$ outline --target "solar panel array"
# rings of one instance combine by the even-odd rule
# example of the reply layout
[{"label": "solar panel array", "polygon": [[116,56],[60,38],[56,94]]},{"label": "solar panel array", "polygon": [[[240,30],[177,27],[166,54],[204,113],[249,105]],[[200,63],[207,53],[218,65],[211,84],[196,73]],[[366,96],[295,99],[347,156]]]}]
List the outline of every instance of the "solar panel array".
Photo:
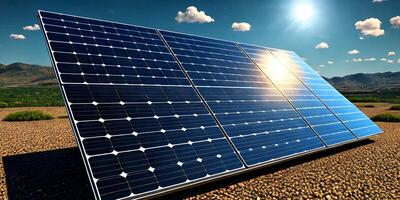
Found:
[{"label": "solar panel array", "polygon": [[[255,166],[269,164],[309,152],[321,150],[333,145],[341,144],[382,132],[379,128],[335,90],[292,52],[272,49],[124,24],[43,11],[39,11],[39,17],[53,61],[54,67],[66,104],[71,123],[97,199],[141,198],[196,184],[251,169]],[[285,79],[280,78],[283,72]]]}]

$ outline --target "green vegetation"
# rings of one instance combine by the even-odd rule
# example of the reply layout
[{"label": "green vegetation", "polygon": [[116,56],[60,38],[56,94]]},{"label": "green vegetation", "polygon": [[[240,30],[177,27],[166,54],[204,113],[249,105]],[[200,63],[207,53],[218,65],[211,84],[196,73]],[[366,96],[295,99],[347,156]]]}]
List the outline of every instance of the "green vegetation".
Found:
[{"label": "green vegetation", "polygon": [[15,112],[8,115],[2,120],[5,121],[27,121],[44,120],[49,120],[54,118],[52,116],[41,111],[34,110],[32,111],[25,111]]},{"label": "green vegetation", "polygon": [[366,92],[362,93],[362,92],[356,93],[352,93],[346,92],[348,93],[343,93],[350,101],[355,102],[382,102],[389,103],[400,104],[400,91],[381,91],[379,92]]},{"label": "green vegetation", "polygon": [[28,107],[51,106],[63,106],[64,104],[58,86],[39,86],[37,87],[22,87],[4,88],[0,88],[0,108],[9,107]]},{"label": "green vegetation", "polygon": [[0,102],[0,108],[4,108],[8,107],[8,103],[4,102]]},{"label": "green vegetation", "polygon": [[380,102],[380,99],[376,97],[366,96],[348,96],[350,97],[346,97],[352,102]]},{"label": "green vegetation", "polygon": [[67,118],[69,117],[67,115],[64,115],[56,117],[60,119]]},{"label": "green vegetation", "polygon": [[400,104],[395,104],[397,105],[392,105],[390,109],[391,110],[400,110]]},{"label": "green vegetation", "polygon": [[374,116],[371,118],[373,121],[388,122],[400,122],[400,116],[399,114],[387,113],[382,113],[384,114],[379,114]]}]

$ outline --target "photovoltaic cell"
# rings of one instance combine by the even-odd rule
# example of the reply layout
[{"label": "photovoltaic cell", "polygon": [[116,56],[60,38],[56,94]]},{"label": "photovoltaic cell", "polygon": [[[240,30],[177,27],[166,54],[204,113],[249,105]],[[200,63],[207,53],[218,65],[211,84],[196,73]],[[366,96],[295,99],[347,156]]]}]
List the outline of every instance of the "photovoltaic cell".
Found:
[{"label": "photovoltaic cell", "polygon": [[292,104],[296,107],[298,111],[307,121],[324,141],[327,145],[334,145],[356,139],[356,138],[340,120],[306,87],[303,84],[299,79],[294,75],[273,55],[268,51],[261,47],[253,46],[253,45],[239,44],[243,49],[251,58],[285,95]]},{"label": "photovoltaic cell", "polygon": [[240,172],[291,158],[299,155],[358,140],[382,132],[378,127],[293,52],[262,47],[136,26],[43,11],[39,11],[38,17],[45,35],[55,70],[79,147],[81,151],[96,198],[103,199],[143,198]]},{"label": "photovoltaic cell", "polygon": [[146,28],[40,11],[39,15],[53,59],[56,73],[66,100],[79,145],[83,154],[98,199],[112,199],[128,197],[139,197],[151,192],[155,192],[224,174],[244,166],[211,115],[160,38],[156,30]]},{"label": "photovoltaic cell", "polygon": [[274,49],[267,49],[275,56],[307,86],[345,125],[359,138],[371,136],[382,132],[383,131],[363,113],[340,93],[328,83],[302,59],[294,53],[292,52]]},{"label": "photovoltaic cell", "polygon": [[235,43],[176,33],[160,31],[164,38],[207,103],[248,166],[264,163],[315,149],[324,147],[324,145],[313,131],[305,122],[303,118],[298,114],[258,68],[240,50]]}]

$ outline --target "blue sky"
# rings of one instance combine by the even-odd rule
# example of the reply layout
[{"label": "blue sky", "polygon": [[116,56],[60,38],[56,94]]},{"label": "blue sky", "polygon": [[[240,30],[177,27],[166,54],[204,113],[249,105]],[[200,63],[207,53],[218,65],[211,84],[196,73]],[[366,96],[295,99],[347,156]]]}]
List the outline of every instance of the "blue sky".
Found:
[{"label": "blue sky", "polygon": [[[367,73],[393,71],[400,71],[400,16],[400,1],[395,0],[271,0],[221,1],[217,0],[201,1],[155,1],[149,0],[133,1],[84,1],[80,0],[58,1],[20,1],[2,0],[0,10],[0,63],[7,64],[18,62],[46,65],[50,65],[50,61],[42,33],[35,30],[34,24],[37,24],[36,13],[39,9],[114,21],[212,37],[265,46],[291,50],[295,51],[324,76],[331,77],[362,72]],[[187,11],[188,6],[195,6],[198,11]],[[232,27],[234,22],[247,24],[236,24],[235,31]],[[182,12],[181,17],[176,18],[180,10]],[[188,12],[192,12],[192,18],[188,18]]]}]

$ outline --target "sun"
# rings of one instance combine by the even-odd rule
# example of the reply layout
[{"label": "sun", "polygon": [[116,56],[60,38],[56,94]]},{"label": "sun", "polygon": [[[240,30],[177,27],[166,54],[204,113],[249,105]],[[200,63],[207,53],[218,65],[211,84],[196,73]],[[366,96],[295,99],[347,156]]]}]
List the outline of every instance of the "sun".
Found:
[{"label": "sun", "polygon": [[294,17],[296,20],[297,21],[304,23],[304,22],[308,22],[313,18],[314,14],[314,9],[312,5],[310,3],[306,2],[301,2],[303,3],[296,4],[294,7],[293,13]]}]

